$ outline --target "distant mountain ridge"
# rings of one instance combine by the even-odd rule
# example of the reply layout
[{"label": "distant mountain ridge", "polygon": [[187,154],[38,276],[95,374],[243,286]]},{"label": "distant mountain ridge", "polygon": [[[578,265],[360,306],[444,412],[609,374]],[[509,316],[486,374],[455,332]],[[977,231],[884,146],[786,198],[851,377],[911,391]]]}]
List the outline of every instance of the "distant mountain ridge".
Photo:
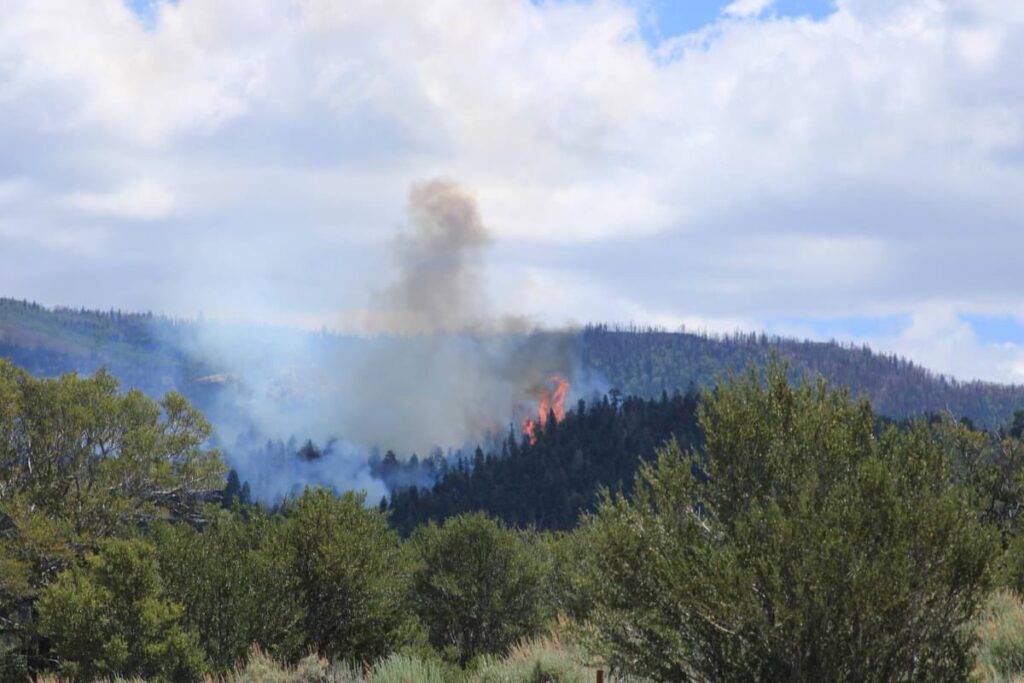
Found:
[{"label": "distant mountain ridge", "polygon": [[[1024,407],[1024,386],[975,381],[958,381],[933,372],[898,356],[874,352],[863,346],[772,337],[761,334],[709,335],[649,328],[590,325],[578,331],[548,333],[577,335],[580,369],[602,378],[609,388],[627,396],[656,397],[662,393],[711,386],[718,377],[763,363],[774,352],[790,363],[792,376],[822,376],[833,385],[847,387],[854,396],[867,396],[879,414],[898,418],[944,411],[989,427],[1005,424],[1016,410]],[[126,385],[156,396],[170,389],[179,389],[202,408],[219,383],[206,381],[224,370],[188,353],[185,341],[198,323],[145,313],[105,312],[66,308],[49,308],[29,302],[0,297],[0,355],[38,376],[53,376],[72,371],[89,374],[105,366]],[[327,335],[341,343],[346,337]]]},{"label": "distant mountain ridge", "polygon": [[980,381],[960,381],[929,370],[895,354],[876,353],[867,347],[841,343],[790,339],[753,333],[741,333],[724,336],[673,332],[642,328],[598,326],[586,327],[582,332],[583,365],[604,375],[612,386],[628,395],[655,396],[663,390],[687,389],[686,381],[701,387],[712,386],[718,378],[730,372],[741,372],[752,364],[761,365],[774,353],[791,365],[791,376],[824,377],[830,385],[844,387],[855,397],[866,396],[880,415],[901,418],[947,412],[959,419],[965,417],[982,426],[995,427],[1004,425],[1017,409],[1024,408],[1024,385],[1003,384]]}]

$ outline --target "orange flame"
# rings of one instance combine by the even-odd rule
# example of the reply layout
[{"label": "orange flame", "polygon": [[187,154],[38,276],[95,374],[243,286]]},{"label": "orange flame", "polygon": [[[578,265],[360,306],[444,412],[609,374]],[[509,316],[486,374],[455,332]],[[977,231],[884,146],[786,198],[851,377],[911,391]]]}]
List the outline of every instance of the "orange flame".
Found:
[{"label": "orange flame", "polygon": [[560,376],[556,375],[549,380],[555,384],[554,390],[550,392],[546,387],[542,389],[538,401],[538,412],[537,419],[527,418],[522,422],[522,430],[529,444],[535,444],[539,435],[539,431],[546,425],[549,413],[553,414],[555,423],[561,422],[565,415],[564,401],[569,388],[569,381]]}]

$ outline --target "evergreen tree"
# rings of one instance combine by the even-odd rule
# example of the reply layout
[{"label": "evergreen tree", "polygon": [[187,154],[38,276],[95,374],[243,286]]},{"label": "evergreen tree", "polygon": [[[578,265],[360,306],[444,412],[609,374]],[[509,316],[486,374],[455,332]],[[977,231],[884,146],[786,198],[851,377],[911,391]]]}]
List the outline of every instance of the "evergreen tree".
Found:
[{"label": "evergreen tree", "polygon": [[593,509],[600,487],[623,487],[628,490],[641,460],[653,458],[655,447],[674,436],[687,445],[698,445],[701,439],[697,423],[698,396],[694,391],[652,401],[631,397],[611,402],[605,400],[589,405],[581,401],[559,424],[550,419],[546,428],[539,428],[536,443],[521,442],[513,430],[501,446],[502,455],[485,457],[481,447],[474,451],[471,468],[462,459],[428,490],[415,486],[393,492],[389,504],[392,523],[404,533],[429,520],[439,521],[464,512],[483,511],[515,526],[564,530],[573,529],[580,513]]}]

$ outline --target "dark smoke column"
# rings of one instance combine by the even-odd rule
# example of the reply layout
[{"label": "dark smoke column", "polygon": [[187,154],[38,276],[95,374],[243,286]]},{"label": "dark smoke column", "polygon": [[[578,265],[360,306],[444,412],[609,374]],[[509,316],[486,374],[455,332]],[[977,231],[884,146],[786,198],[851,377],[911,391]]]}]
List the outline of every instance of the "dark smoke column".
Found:
[{"label": "dark smoke column", "polygon": [[485,434],[505,434],[525,405],[533,414],[538,393],[554,375],[572,377],[575,335],[545,334],[526,326],[525,320],[497,316],[490,310],[484,278],[486,249],[492,242],[472,193],[449,179],[434,179],[413,185],[409,193],[407,225],[393,243],[392,267],[387,286],[372,297],[367,327],[379,335],[355,363],[339,368],[339,377],[352,396],[340,406],[338,423],[345,438],[362,447],[377,446],[407,455],[415,452],[422,456],[432,449],[475,445]]},{"label": "dark smoke column", "polygon": [[474,197],[464,188],[450,179],[435,179],[414,185],[410,191],[408,213],[414,230],[397,238],[394,253],[396,277],[393,283],[379,298],[373,327],[380,331],[404,334],[451,333],[479,328],[487,324],[487,307],[481,281],[480,266],[484,249],[491,241],[482,221]]}]

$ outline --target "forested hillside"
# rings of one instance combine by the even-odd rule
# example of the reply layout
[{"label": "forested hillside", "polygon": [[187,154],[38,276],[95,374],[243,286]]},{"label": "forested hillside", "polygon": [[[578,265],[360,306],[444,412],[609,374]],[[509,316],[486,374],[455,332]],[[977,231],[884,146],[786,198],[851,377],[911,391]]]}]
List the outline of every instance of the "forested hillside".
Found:
[{"label": "forested hillside", "polygon": [[848,388],[854,396],[866,396],[880,414],[896,418],[942,412],[990,426],[1002,425],[1019,408],[1024,407],[1024,387],[976,381],[962,382],[945,377],[898,356],[873,352],[867,347],[828,342],[802,341],[757,334],[739,334],[721,337],[638,328],[610,328],[606,326],[589,326],[582,331],[583,365],[605,375],[610,386],[628,394],[654,397],[663,390],[685,389],[690,382],[700,387],[712,386],[718,377],[730,372],[739,372],[753,364],[761,366],[773,352],[789,362],[791,378],[821,375],[833,385]]},{"label": "forested hillside", "polygon": [[587,406],[582,400],[560,423],[551,419],[533,444],[510,433],[498,453],[485,454],[479,447],[470,461],[462,460],[440,473],[440,478],[432,488],[406,487],[395,492],[387,505],[393,524],[405,533],[428,521],[441,522],[452,516],[480,510],[513,526],[546,530],[568,530],[575,526],[581,512],[594,510],[600,488],[629,490],[641,459],[653,460],[657,448],[673,438],[686,449],[700,446],[700,431],[697,418],[698,394],[690,392],[656,399],[607,398]]},{"label": "forested hillside", "polygon": [[[546,334],[576,336],[579,369],[608,389],[635,396],[657,397],[663,392],[686,391],[691,384],[701,388],[712,385],[718,376],[764,362],[773,352],[790,362],[792,375],[822,375],[833,385],[848,387],[855,396],[866,395],[881,414],[895,418],[946,411],[988,427],[1004,424],[1017,408],[1024,407],[1024,387],[980,382],[959,382],[936,374],[905,359],[839,343],[809,342],[750,334],[716,336],[636,328],[615,328],[599,325],[572,332],[551,332]],[[197,324],[153,315],[48,308],[9,299],[0,299],[0,355],[38,376],[53,376],[73,370],[89,374],[105,364],[125,385],[138,388],[155,397],[172,388],[180,391],[205,409],[216,386],[199,380],[223,370],[189,349],[187,343]],[[324,346],[343,345],[348,338],[318,332]]]},{"label": "forested hillside", "polygon": [[48,308],[29,302],[0,298],[0,358],[6,358],[36,376],[55,377],[67,372],[90,374],[105,366],[127,387],[138,388],[154,398],[171,389],[185,389],[189,378],[202,377],[205,371],[195,359],[190,359],[176,342],[187,323],[148,313],[103,312],[65,308]]}]

